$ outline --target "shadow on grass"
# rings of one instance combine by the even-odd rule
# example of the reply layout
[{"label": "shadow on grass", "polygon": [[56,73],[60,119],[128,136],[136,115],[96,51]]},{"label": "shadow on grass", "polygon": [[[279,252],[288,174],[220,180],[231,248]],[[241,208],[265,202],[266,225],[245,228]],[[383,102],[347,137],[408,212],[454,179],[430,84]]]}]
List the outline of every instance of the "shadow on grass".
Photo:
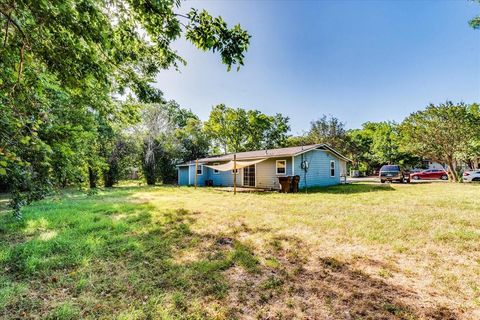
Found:
[{"label": "shadow on grass", "polygon": [[0,235],[0,270],[6,270],[0,277],[0,319],[35,317],[57,319],[104,318],[118,317],[148,319],[166,318],[225,319],[250,317],[265,318],[395,319],[428,318],[446,319],[456,317],[453,312],[445,308],[428,305],[409,290],[372,277],[353,268],[350,264],[327,256],[313,262],[307,245],[295,237],[275,237],[266,246],[264,256],[255,255],[253,246],[237,238],[244,233],[270,233],[270,229],[260,230],[244,225],[230,234],[200,234],[191,228],[198,215],[183,209],[153,213],[156,209],[148,204],[116,203],[100,202],[98,197],[82,201],[67,201],[54,206],[40,205],[25,213],[25,220],[19,224],[10,224]]},{"label": "shadow on grass", "polygon": [[381,184],[371,184],[367,183],[365,184],[346,184],[324,187],[314,187],[308,188],[305,192],[305,189],[299,190],[299,193],[317,193],[338,194],[351,194],[360,193],[377,192],[396,191],[390,184],[379,185]]},{"label": "shadow on grass", "polygon": [[211,318],[211,312],[202,307],[207,301],[217,313],[229,319],[231,310],[217,302],[224,298],[230,286],[222,272],[233,267],[240,267],[248,273],[257,272],[258,261],[248,246],[232,238],[198,234],[191,231],[190,226],[196,215],[185,210],[166,211],[153,216],[155,208],[148,204],[122,203],[118,205],[101,203],[97,196],[83,201],[75,199],[53,205],[40,203],[25,212],[24,221],[16,223],[8,217],[1,217],[8,226],[0,231],[0,270],[6,270],[0,277],[0,318],[8,319],[38,317],[42,318],[65,319],[124,317],[145,318],[182,318],[187,315],[194,318]]},{"label": "shadow on grass", "polygon": [[233,298],[234,305],[241,306],[241,314],[256,314],[260,318],[269,318],[335,319],[457,319],[457,314],[445,306],[429,305],[418,297],[413,291],[398,285],[392,285],[381,279],[373,277],[354,268],[351,264],[326,256],[313,261],[306,245],[299,238],[282,236],[274,238],[269,245],[269,252],[259,276],[254,280],[250,277],[230,277],[236,281],[231,284],[238,297]]}]

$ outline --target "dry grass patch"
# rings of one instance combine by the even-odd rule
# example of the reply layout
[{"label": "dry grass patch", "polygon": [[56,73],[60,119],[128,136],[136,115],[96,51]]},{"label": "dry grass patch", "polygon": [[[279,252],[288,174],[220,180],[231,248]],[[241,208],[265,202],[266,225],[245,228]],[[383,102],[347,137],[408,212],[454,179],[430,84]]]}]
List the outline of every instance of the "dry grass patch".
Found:
[{"label": "dry grass patch", "polygon": [[17,223],[4,214],[0,230],[0,285],[0,318],[96,318],[143,319],[154,318],[177,319],[256,319],[476,319],[480,318],[480,185],[429,184],[393,185],[359,184],[319,189],[307,194],[233,194],[219,190],[165,187],[125,187],[104,191],[93,197],[71,192],[61,198],[47,199],[26,209],[24,222]]}]

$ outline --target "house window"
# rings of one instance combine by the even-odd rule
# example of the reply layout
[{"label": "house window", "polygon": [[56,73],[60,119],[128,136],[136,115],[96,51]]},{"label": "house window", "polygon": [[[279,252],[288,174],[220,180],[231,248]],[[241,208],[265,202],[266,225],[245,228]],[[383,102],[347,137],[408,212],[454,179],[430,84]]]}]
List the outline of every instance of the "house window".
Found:
[{"label": "house window", "polygon": [[282,174],[286,174],[286,160],[277,160],[276,163],[276,173],[277,175]]},{"label": "house window", "polygon": [[[219,170],[215,169],[214,169],[213,173],[215,174],[219,174]],[[219,163],[215,163],[212,165],[216,166],[214,165],[219,165]]]},{"label": "house window", "polygon": [[335,162],[336,161],[332,160],[330,162],[330,176],[333,177],[335,176]]},{"label": "house window", "polygon": [[203,173],[203,165],[198,165],[197,170],[197,175],[202,175]]}]

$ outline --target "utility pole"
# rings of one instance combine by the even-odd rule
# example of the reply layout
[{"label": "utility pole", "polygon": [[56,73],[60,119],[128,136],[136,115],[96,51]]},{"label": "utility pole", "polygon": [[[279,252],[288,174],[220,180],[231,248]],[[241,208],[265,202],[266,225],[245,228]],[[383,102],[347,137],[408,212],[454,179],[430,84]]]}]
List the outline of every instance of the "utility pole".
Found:
[{"label": "utility pole", "polygon": [[236,154],[234,154],[234,195],[236,195],[237,178],[236,160]]},{"label": "utility pole", "polygon": [[198,159],[196,159],[195,166],[195,174],[194,185],[195,189],[197,189],[197,185],[198,173]]}]

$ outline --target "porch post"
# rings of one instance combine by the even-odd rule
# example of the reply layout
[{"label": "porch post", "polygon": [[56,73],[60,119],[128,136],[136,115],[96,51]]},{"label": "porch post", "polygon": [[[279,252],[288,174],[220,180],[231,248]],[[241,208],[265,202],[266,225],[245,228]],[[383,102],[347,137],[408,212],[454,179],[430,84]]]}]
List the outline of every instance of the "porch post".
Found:
[{"label": "porch post", "polygon": [[236,195],[236,192],[237,178],[236,161],[236,154],[234,154],[234,159],[233,157],[234,161],[234,195]]},{"label": "porch post", "polygon": [[195,166],[195,173],[194,186],[196,190],[197,187],[198,171],[198,159],[196,159]]}]

